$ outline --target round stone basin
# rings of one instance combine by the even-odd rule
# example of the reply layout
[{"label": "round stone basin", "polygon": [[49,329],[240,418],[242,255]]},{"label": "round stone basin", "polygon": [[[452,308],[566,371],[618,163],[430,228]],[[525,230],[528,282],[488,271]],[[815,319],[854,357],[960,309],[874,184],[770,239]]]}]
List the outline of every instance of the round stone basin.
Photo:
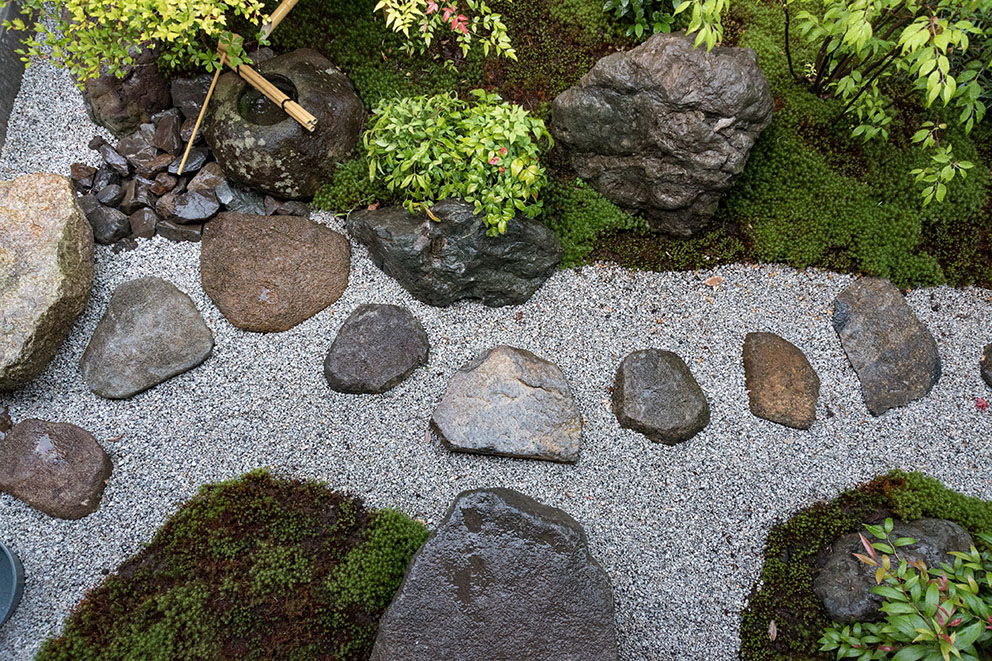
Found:
[{"label": "round stone basin", "polygon": [[0,542],[0,625],[7,621],[17,607],[22,595],[24,583],[24,577],[23,566],[15,554]]},{"label": "round stone basin", "polygon": [[[289,116],[276,104],[270,100],[253,86],[247,85],[239,98],[238,107],[239,114],[243,119],[252,124],[266,126],[275,125]],[[294,83],[287,77],[277,74],[268,74],[264,76],[268,81],[294,101],[298,101],[298,94]]]}]

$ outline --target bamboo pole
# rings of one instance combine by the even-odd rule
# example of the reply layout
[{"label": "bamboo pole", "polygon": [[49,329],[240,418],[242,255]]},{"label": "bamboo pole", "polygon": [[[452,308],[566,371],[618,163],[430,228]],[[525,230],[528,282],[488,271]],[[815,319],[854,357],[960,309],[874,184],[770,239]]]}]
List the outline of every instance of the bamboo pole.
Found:
[{"label": "bamboo pole", "polygon": [[275,29],[296,5],[299,0],[283,0],[279,6],[271,14],[269,22],[264,26],[262,31],[263,35],[263,39],[267,39]]},{"label": "bamboo pole", "polygon": [[181,176],[185,166],[205,114],[206,109],[213,92],[221,71],[226,61],[226,53],[221,53],[221,57],[220,62],[215,72],[207,94],[202,105],[179,167],[176,174]]}]

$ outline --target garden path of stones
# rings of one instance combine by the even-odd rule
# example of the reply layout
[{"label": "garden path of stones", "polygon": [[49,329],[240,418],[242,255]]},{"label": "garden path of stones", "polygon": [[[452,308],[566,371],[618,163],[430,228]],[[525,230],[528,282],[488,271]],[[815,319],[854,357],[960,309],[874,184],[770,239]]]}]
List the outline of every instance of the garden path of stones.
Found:
[{"label": "garden path of stones", "polygon": [[[506,486],[568,513],[586,529],[591,554],[604,566],[614,592],[621,659],[709,659],[735,656],[741,610],[760,569],[765,534],[773,524],[801,508],[892,468],[925,471],[966,494],[992,499],[992,414],[975,405],[992,392],[980,376],[978,361],[992,336],[992,291],[942,288],[911,291],[905,301],[879,283],[816,271],[801,272],[774,266],[737,266],[701,273],[635,273],[606,264],[555,273],[526,304],[495,308],[464,302],[440,309],[421,303],[375,266],[363,244],[352,241],[348,285],[335,303],[318,313],[296,310],[305,321],[288,329],[258,327],[263,321],[213,289],[233,275],[200,273],[200,244],[172,243],[159,236],[121,254],[98,245],[91,298],[62,348],[39,378],[0,399],[17,421],[33,417],[76,424],[96,436],[114,464],[97,511],[75,522],[51,517],[8,495],[0,495],[0,533],[24,561],[28,581],[19,611],[0,631],[0,656],[28,659],[86,591],[148,540],[169,514],[201,485],[266,465],[361,495],[372,506],[394,506],[436,528],[459,491]],[[59,74],[40,66],[26,77],[0,164],[0,180],[37,170],[67,174],[94,132],[76,93]],[[113,297],[133,301],[145,296],[170,297],[170,315],[184,318],[190,345],[179,374],[128,399],[114,400],[150,385],[99,371],[100,343],[88,345],[97,327],[129,324],[126,314],[101,321]],[[448,451],[490,452],[497,433],[466,434],[488,421],[456,398],[458,387],[499,392],[488,375],[458,369],[479,359],[504,371],[530,370],[516,385],[557,403],[548,442],[523,453],[556,461],[534,461]],[[910,369],[899,377],[909,391],[909,403],[870,385],[874,366],[850,340],[859,334],[863,301],[885,304],[885,318],[909,333]],[[338,331],[347,322],[359,328],[386,319],[407,329],[403,352],[411,363],[382,383],[366,383],[338,358],[350,348]],[[820,394],[814,406],[800,398],[784,407],[780,397],[749,403],[743,364],[753,380],[767,373],[769,353],[787,367],[794,389]],[[637,391],[659,372],[687,383],[675,393],[688,415],[659,428]],[[59,108],[42,115],[41,93],[61,92]],[[317,213],[314,220],[348,236],[341,220]]]}]

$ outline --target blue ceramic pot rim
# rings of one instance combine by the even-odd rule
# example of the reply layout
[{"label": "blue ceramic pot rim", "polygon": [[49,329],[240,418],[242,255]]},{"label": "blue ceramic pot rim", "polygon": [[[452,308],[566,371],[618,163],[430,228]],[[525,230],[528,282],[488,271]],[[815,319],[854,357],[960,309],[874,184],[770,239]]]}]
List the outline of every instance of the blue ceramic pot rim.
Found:
[{"label": "blue ceramic pot rim", "polygon": [[0,586],[5,589],[0,592],[0,625],[6,622],[14,612],[22,596],[24,583],[24,574],[23,567],[18,557],[0,541],[0,561],[9,568],[13,582],[13,586]]}]

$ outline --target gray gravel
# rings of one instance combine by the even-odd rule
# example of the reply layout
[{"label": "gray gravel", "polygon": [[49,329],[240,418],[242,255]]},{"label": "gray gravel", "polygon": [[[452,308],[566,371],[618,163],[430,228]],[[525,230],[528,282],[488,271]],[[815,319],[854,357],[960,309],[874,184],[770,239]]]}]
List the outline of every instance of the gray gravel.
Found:
[{"label": "gray gravel", "polygon": [[[258,466],[270,466],[362,495],[371,506],[395,506],[433,526],[459,491],[486,486],[512,487],[569,513],[585,526],[592,549],[614,582],[622,659],[725,659],[736,655],[740,612],[760,569],[760,553],[769,527],[792,512],[893,468],[925,471],[964,493],[992,500],[992,411],[979,412],[974,398],[992,396],[977,370],[982,347],[992,339],[992,290],[939,288],[910,292],[909,302],[937,338],[945,374],[928,398],[875,419],[866,412],[857,380],[829,323],[829,304],[851,277],[770,266],[738,266],[697,273],[638,273],[603,264],[559,273],[524,306],[493,309],[470,303],[439,310],[420,304],[372,265],[364,248],[355,244],[350,286],[335,305],[286,333],[265,335],[242,332],[227,323],[199,287],[197,244],[173,244],[157,237],[122,255],[98,246],[95,285],[90,303],[55,360],[41,377],[17,393],[0,395],[16,420],[32,416],[78,424],[101,439],[116,465],[99,512],[77,522],[53,520],[6,495],[0,495],[0,539],[12,545],[24,562],[28,581],[19,611],[0,631],[0,658],[28,658],[102,575],[140,548],[170,513],[204,483],[233,477]],[[428,420],[454,370],[481,352],[504,342],[556,361],[569,380],[586,421],[582,457],[575,466],[449,453],[427,433]],[[165,277],[190,295],[216,336],[216,350],[202,366],[127,401],[107,401],[90,394],[81,378],[78,361],[116,285],[145,274]],[[423,322],[432,344],[430,362],[401,385],[381,396],[342,395],[328,389],[320,363],[342,322],[361,303],[405,304]],[[690,441],[670,448],[618,427],[607,394],[617,365],[629,351],[647,347],[667,348],[684,357],[711,401],[712,423]],[[0,177],[41,169],[66,173],[73,160],[93,158],[85,144],[93,134],[78,95],[64,75],[38,65],[27,72],[0,165]],[[823,382],[816,423],[806,433],[752,417],[745,393],[740,347],[749,331],[775,331],[804,350]],[[727,279],[714,291],[701,282],[714,273]],[[323,213],[317,219],[343,231],[341,222]]]}]

